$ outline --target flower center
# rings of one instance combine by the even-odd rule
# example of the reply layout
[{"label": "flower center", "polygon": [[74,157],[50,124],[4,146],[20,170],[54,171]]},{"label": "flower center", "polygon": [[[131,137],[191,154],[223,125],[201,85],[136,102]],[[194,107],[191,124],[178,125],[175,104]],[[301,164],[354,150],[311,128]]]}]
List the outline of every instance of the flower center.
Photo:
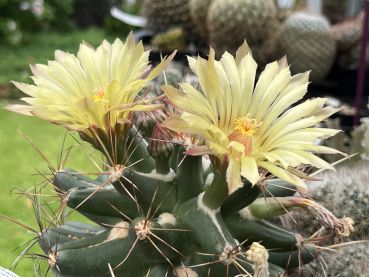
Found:
[{"label": "flower center", "polygon": [[92,97],[94,102],[96,103],[97,102],[107,102],[107,100],[105,98],[105,90],[102,88],[100,88],[97,90],[97,94]]},{"label": "flower center", "polygon": [[259,122],[255,119],[250,118],[250,117],[249,113],[246,117],[240,117],[235,119],[234,122],[234,126],[233,131],[228,137],[231,141],[235,141],[240,143],[245,146],[244,147],[244,151],[243,155],[250,156],[252,152],[252,137],[256,132],[262,123],[263,122]]},{"label": "flower center", "polygon": [[249,114],[245,117],[240,117],[235,119],[234,121],[235,125],[234,130],[236,132],[238,132],[244,136],[251,136],[256,132],[258,128],[262,123],[257,121],[256,119],[250,119],[249,117],[250,115]]}]

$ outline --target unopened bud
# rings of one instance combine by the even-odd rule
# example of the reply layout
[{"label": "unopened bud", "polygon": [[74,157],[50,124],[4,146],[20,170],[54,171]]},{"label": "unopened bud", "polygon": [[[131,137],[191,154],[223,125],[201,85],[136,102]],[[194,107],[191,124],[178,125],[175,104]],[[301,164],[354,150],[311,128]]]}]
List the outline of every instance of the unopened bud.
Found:
[{"label": "unopened bud", "polygon": [[157,173],[166,174],[170,171],[169,161],[170,157],[174,148],[172,140],[172,136],[169,130],[159,126],[156,126],[153,131],[148,147],[148,151],[151,156],[155,159],[156,163],[156,167]]}]

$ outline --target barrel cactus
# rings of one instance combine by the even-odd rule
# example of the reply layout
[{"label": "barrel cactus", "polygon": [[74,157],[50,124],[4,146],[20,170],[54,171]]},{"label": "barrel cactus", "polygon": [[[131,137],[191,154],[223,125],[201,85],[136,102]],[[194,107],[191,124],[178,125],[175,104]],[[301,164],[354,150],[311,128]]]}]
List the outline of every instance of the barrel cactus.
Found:
[{"label": "barrel cactus", "polygon": [[147,27],[157,33],[163,32],[174,27],[180,27],[187,31],[191,30],[192,24],[189,7],[189,0],[144,0],[142,4],[142,15],[148,19]]},{"label": "barrel cactus", "polygon": [[311,77],[313,81],[323,79],[329,72],[333,64],[336,52],[336,43],[330,31],[330,25],[326,18],[320,15],[301,12],[297,12],[290,15],[282,25],[279,31],[277,40],[280,54],[286,54],[289,62],[291,63],[291,68],[293,72],[299,72],[307,70],[311,70]]},{"label": "barrel cactus", "polygon": [[[361,40],[363,32],[363,18],[365,14],[361,13],[355,17],[347,19],[332,26],[332,31],[333,35],[337,42],[338,54],[338,64],[343,67],[353,69],[357,68],[359,63],[360,58]],[[366,57],[366,63],[369,64],[369,59],[367,54]],[[369,48],[367,48],[367,53],[369,53]]]},{"label": "barrel cactus", "polygon": [[198,33],[198,35],[203,41],[207,41],[208,39],[208,27],[206,23],[209,8],[210,4],[211,6],[212,0],[190,0],[190,13],[193,24],[195,28]]},{"label": "barrel cactus", "polygon": [[[306,209],[324,226],[336,236],[348,236],[352,231],[352,221],[347,218],[338,218],[318,203],[303,197],[293,196],[296,190],[306,190],[304,179],[310,179],[301,169],[302,165],[331,170],[332,166],[314,154],[322,152],[336,154],[337,150],[313,144],[317,140],[337,134],[338,130],[313,127],[338,110],[325,105],[326,99],[320,98],[304,101],[289,109],[307,93],[308,73],[292,75],[285,61],[269,63],[255,83],[257,66],[245,42],[239,49],[235,57],[226,52],[219,61],[215,59],[215,52],[211,48],[208,59],[189,57],[188,63],[200,83],[195,87],[186,81],[176,86],[162,85],[163,95],[148,98],[149,82],[158,76],[172,59],[173,54],[153,68],[148,67],[148,52],[130,35],[124,44],[118,39],[112,44],[105,41],[95,50],[82,43],[77,56],[59,51],[55,55],[55,62],[32,66],[34,85],[14,83],[29,96],[22,99],[29,104],[8,106],[9,110],[39,117],[78,133],[82,140],[90,144],[105,157],[104,166],[95,179],[70,169],[58,169],[53,172],[52,185],[62,199],[61,203],[78,212],[98,225],[75,222],[65,222],[57,226],[46,227],[37,236],[52,271],[61,276],[163,276],[281,276],[287,270],[312,261],[324,248],[319,247],[319,240],[310,241],[296,233],[267,221],[296,207]],[[143,135],[138,124],[133,123],[133,113],[155,113],[170,105],[172,113],[165,110],[157,117],[159,122]]]},{"label": "barrel cactus", "polygon": [[251,0],[213,0],[210,5],[207,17],[207,26],[209,33],[209,42],[220,54],[225,51],[235,53],[239,45],[246,39],[255,55],[262,56],[262,53],[257,53],[263,45],[267,38],[270,38],[274,33],[278,24],[277,15],[277,11],[273,0],[264,1],[260,0],[255,1]]},{"label": "barrel cactus", "polygon": [[349,1],[345,0],[324,0],[322,1],[323,5],[323,11],[324,15],[328,17],[331,23],[336,23],[342,21],[346,16],[348,8]]}]

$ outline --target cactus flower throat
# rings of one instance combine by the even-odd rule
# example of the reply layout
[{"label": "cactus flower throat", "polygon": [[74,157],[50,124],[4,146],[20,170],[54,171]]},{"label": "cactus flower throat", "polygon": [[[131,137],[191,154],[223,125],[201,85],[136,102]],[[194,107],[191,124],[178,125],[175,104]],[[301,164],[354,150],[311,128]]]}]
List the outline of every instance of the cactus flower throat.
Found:
[{"label": "cactus flower throat", "polygon": [[255,119],[248,118],[250,117],[249,113],[246,117],[242,117],[234,119],[234,125],[233,131],[228,137],[230,141],[235,141],[242,144],[243,145],[245,149],[243,154],[246,156],[250,156],[252,152],[252,144],[253,136],[262,123],[263,122],[259,122]]}]

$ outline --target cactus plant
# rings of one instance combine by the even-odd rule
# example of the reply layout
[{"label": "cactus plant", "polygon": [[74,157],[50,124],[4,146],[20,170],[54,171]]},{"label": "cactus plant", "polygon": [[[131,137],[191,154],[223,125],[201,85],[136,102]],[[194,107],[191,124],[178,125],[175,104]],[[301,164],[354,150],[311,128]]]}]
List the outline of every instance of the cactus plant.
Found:
[{"label": "cactus plant", "polygon": [[[141,43],[136,44],[131,34],[125,43],[117,40],[112,44],[105,42],[95,50],[83,44],[76,56],[57,51],[55,61],[33,67],[35,85],[16,83],[29,96],[23,99],[28,105],[10,105],[7,109],[25,114],[37,116],[77,132],[83,140],[92,145],[105,156],[104,168],[95,180],[73,170],[59,169],[53,172],[53,187],[63,198],[63,204],[84,215],[102,227],[94,227],[86,224],[66,223],[43,230],[38,237],[52,271],[62,276],[98,276],[109,274],[117,276],[229,276],[253,274],[258,277],[281,276],[286,270],[314,260],[321,250],[318,240],[310,242],[298,234],[266,221],[296,207],[308,210],[325,226],[339,236],[348,236],[352,229],[352,222],[346,218],[338,218],[314,201],[293,195],[296,189],[305,190],[304,179],[309,179],[300,166],[312,165],[318,168],[331,169],[330,165],[314,154],[319,152],[337,154],[337,150],[313,144],[317,138],[325,138],[336,134],[338,130],[313,127],[338,110],[324,105],[326,99],[319,98],[306,101],[289,108],[307,93],[308,72],[292,76],[284,61],[274,62],[266,66],[255,85],[257,66],[246,43],[239,48],[235,57],[228,53],[224,54],[220,61],[215,60],[215,51],[211,49],[208,59],[189,57],[189,66],[198,78],[197,88],[185,82],[175,86],[165,85],[161,87],[165,94],[153,99],[147,97],[147,86],[168,64],[173,56],[163,60],[158,66],[148,71],[148,52],[144,51]],[[172,114],[166,113],[160,124],[151,128],[149,121],[147,136],[141,136],[140,126],[132,126],[133,113],[143,113],[164,108],[160,101],[164,96],[177,112]]]},{"label": "cactus plant", "polygon": [[142,4],[142,15],[146,17],[148,21],[147,26],[148,28],[153,30],[156,33],[164,32],[174,27],[180,27],[187,31],[190,31],[192,27],[192,23],[190,15],[189,6],[189,0],[145,0]]},{"label": "cactus plant", "polygon": [[207,41],[208,39],[208,27],[206,23],[209,8],[210,4],[211,6],[212,0],[190,0],[190,13],[193,24],[200,37],[203,41]]},{"label": "cactus plant", "polygon": [[209,43],[221,54],[225,51],[235,53],[238,47],[246,39],[250,46],[256,59],[264,54],[258,52],[263,45],[265,41],[273,35],[278,23],[275,4],[272,0],[263,1],[259,0],[255,1],[251,0],[213,0],[210,5],[207,17],[207,26],[209,33]]},{"label": "cactus plant", "polygon": [[[347,19],[332,26],[332,31],[333,35],[337,42],[338,52],[338,64],[345,68],[352,68],[354,69],[358,67],[360,54],[362,33],[363,25],[363,18],[365,14],[361,13],[355,17]],[[366,57],[366,63],[369,64],[369,59],[367,54]],[[366,52],[369,53],[369,47]]]},{"label": "cactus plant", "polygon": [[348,1],[344,0],[324,0],[322,1],[323,5],[323,12],[325,16],[329,19],[331,23],[336,23],[342,21],[346,16],[347,11],[348,7]]},{"label": "cactus plant", "polygon": [[336,43],[330,31],[330,25],[326,18],[320,15],[301,12],[297,12],[290,15],[282,25],[279,31],[277,40],[280,54],[286,54],[289,62],[291,63],[291,68],[293,72],[299,72],[309,70],[311,70],[311,78],[313,81],[323,79],[329,72],[334,61],[336,50]]},{"label": "cactus plant", "polygon": [[162,33],[155,35],[152,40],[152,45],[156,47],[161,51],[166,52],[168,52],[176,50],[182,51],[186,50],[187,46],[187,42],[186,35],[183,29],[178,27],[174,28],[172,28]]}]

